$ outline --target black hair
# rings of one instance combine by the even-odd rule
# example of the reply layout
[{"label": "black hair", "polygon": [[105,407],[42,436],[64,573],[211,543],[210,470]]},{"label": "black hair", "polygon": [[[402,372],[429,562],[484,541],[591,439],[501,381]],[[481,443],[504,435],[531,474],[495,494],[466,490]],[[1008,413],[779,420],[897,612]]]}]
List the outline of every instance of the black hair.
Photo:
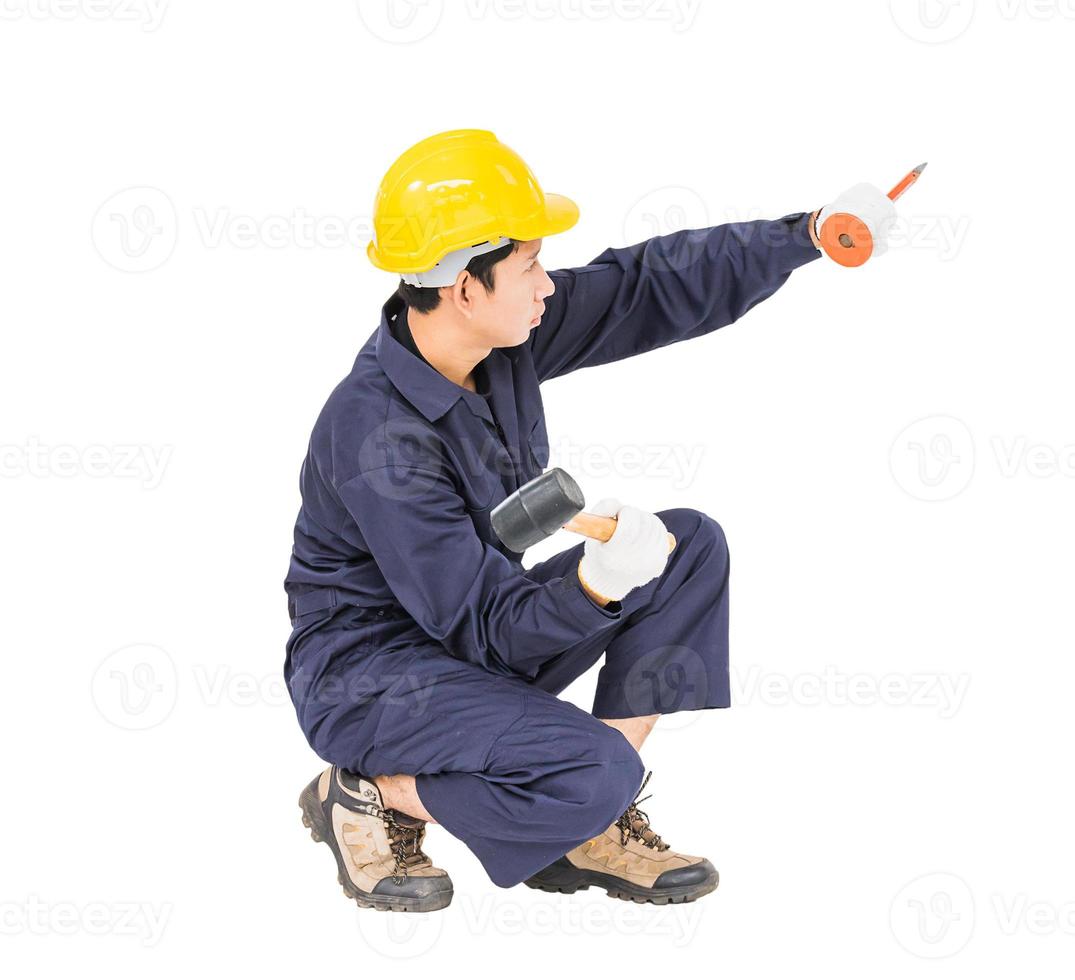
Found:
[{"label": "black hair", "polygon": [[[473,257],[466,266],[466,270],[480,282],[489,293],[494,290],[494,266],[518,250],[521,240],[509,239],[509,243],[499,248]],[[440,302],[440,287],[420,287],[407,284],[401,280],[397,288],[397,294],[408,306],[418,313],[428,313],[436,309]]]}]

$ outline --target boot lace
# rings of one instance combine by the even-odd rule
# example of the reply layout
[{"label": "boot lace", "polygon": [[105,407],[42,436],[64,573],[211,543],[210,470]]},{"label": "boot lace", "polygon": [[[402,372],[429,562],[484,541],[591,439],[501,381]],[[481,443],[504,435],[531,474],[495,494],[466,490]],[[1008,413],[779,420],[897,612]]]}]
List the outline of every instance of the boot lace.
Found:
[{"label": "boot lace", "polygon": [[645,846],[660,851],[666,850],[671,846],[662,840],[661,836],[655,833],[650,827],[648,815],[639,808],[638,804],[650,798],[651,794],[639,799],[640,795],[645,788],[653,772],[647,772],[634,800],[623,813],[617,822],[621,837],[621,845],[626,845],[630,839],[637,840]]},{"label": "boot lace", "polygon": [[402,884],[410,871],[420,866],[432,864],[421,848],[425,829],[425,822],[401,823],[396,819],[396,812],[390,809],[380,808],[379,814],[385,826],[390,847],[394,857],[393,880],[397,885]]}]

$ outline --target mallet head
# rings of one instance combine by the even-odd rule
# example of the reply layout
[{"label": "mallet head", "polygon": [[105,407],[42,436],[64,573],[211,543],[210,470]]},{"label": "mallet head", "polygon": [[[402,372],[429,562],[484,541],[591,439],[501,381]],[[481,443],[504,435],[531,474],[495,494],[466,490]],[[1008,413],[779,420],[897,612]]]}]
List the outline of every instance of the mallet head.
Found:
[{"label": "mallet head", "polygon": [[584,509],[585,501],[582,491],[574,479],[563,469],[555,467],[526,483],[494,508],[490,516],[492,528],[502,542],[511,550],[520,553],[554,533]]}]

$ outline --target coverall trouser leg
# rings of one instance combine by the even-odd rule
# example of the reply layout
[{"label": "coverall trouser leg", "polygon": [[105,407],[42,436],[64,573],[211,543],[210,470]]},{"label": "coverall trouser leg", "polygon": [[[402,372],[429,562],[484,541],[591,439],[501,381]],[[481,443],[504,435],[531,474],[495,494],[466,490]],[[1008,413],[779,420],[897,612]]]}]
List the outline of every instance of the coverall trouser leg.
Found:
[{"label": "coverall trouser leg", "polygon": [[[728,706],[728,554],[722,530],[710,517],[688,508],[657,512],[678,542],[661,577],[622,599],[622,618],[583,643],[552,656],[534,678],[504,676],[452,658],[435,642],[368,654],[328,669],[368,675],[379,690],[374,698],[344,698],[328,708],[323,697],[295,704],[313,750],[328,761],[369,775],[407,773],[415,775],[418,794],[432,816],[477,856],[494,884],[515,885],[606,828],[626,809],[638,790],[644,772],[638,754],[620,732],[598,720]],[[554,696],[605,654],[592,714]],[[543,581],[569,572],[582,556],[582,543],[528,569],[527,576]]]}]

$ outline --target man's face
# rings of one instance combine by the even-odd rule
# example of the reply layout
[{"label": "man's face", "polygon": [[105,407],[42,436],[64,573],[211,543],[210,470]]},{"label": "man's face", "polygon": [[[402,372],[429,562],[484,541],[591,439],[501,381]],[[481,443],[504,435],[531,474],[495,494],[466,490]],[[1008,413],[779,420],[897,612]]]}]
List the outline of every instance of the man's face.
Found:
[{"label": "man's face", "polygon": [[493,267],[495,289],[489,293],[474,279],[474,294],[475,312],[473,323],[476,334],[491,347],[510,347],[519,345],[527,339],[529,332],[537,326],[544,311],[544,300],[554,292],[554,284],[541,265],[538,256],[543,239],[521,242],[516,251]]}]

